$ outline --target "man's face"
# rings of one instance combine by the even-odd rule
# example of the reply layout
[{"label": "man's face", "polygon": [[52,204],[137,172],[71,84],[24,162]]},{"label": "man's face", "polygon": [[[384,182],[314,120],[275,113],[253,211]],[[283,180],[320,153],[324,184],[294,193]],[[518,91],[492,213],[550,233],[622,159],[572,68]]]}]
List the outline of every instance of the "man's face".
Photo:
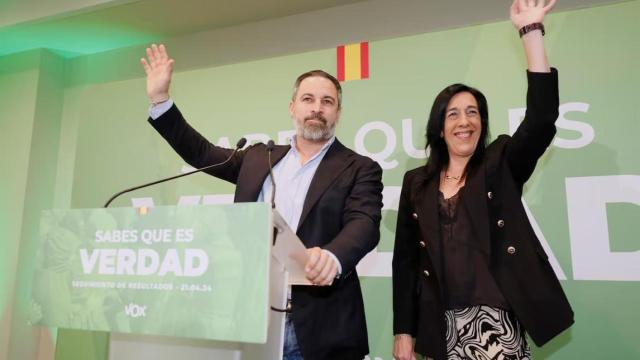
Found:
[{"label": "man's face", "polygon": [[323,77],[308,77],[301,82],[295,95],[289,106],[290,116],[293,118],[297,136],[304,138],[305,140],[317,142],[325,141],[331,138],[335,131],[335,127],[340,115],[341,109],[338,103],[338,96],[337,89],[331,81]]}]

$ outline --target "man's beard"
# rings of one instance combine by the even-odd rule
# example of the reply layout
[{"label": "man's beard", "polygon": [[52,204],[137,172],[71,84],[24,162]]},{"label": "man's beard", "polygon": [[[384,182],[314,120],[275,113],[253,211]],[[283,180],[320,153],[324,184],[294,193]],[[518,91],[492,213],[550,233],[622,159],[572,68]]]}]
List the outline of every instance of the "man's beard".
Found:
[{"label": "man's beard", "polygon": [[[297,136],[300,136],[306,140],[311,141],[315,141],[328,140],[335,135],[335,122],[328,127],[327,121],[321,113],[315,113],[314,114],[305,118],[301,124],[298,120],[294,120]],[[310,122],[306,120],[317,120],[314,122]]]}]

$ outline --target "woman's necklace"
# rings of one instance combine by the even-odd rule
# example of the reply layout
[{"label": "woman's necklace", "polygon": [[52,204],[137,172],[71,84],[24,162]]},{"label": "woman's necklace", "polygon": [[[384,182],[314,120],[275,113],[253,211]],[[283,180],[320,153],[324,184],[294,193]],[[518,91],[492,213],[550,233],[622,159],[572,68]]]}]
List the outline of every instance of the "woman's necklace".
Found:
[{"label": "woman's necklace", "polygon": [[459,181],[461,177],[459,176],[455,176],[449,175],[445,173],[444,175],[444,179],[447,180],[454,180]]}]

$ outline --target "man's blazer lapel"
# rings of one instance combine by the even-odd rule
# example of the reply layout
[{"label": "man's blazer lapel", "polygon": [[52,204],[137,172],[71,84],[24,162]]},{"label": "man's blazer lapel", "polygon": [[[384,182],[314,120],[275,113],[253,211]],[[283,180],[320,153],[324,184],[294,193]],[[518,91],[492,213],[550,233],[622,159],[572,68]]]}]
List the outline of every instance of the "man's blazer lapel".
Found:
[{"label": "man's blazer lapel", "polygon": [[344,146],[336,139],[329,149],[320,163],[314,175],[306,196],[299,222],[298,228],[299,230],[309,213],[322,195],[342,172],[355,161],[354,160]]},{"label": "man's blazer lapel", "polygon": [[[237,187],[235,202],[253,202],[257,200],[259,195],[262,190],[263,184],[269,173],[268,154],[265,148],[261,153],[254,157],[252,163],[246,165],[251,171],[251,176],[245,176],[242,180],[242,186]],[[290,148],[290,146],[275,146],[271,155],[272,166],[274,166],[286,155]]]}]

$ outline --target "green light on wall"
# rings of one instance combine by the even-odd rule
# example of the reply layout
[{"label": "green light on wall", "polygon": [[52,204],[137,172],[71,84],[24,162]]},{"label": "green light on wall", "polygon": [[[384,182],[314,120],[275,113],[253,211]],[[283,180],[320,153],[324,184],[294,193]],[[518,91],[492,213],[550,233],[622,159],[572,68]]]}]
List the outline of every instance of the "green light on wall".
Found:
[{"label": "green light on wall", "polygon": [[41,48],[49,49],[66,58],[102,52],[119,48],[148,43],[158,39],[158,35],[139,29],[106,23],[95,22],[89,23],[82,21],[67,21],[54,24],[28,24],[9,27],[4,29],[0,29],[0,56]]}]

